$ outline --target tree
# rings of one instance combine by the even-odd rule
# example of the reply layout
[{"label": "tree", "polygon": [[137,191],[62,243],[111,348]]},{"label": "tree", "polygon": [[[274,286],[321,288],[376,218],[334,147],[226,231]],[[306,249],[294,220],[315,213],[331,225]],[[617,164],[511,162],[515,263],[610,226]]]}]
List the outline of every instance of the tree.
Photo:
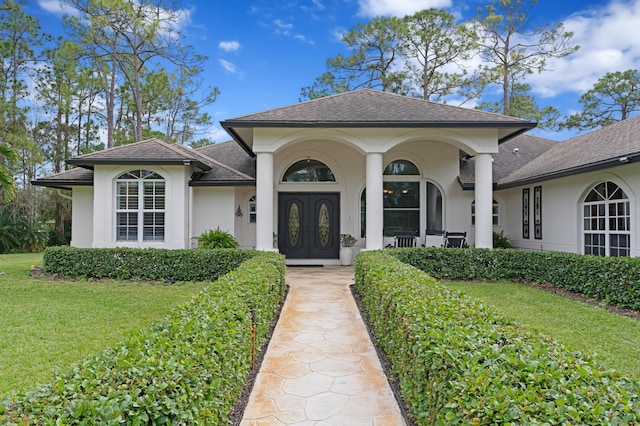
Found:
[{"label": "tree", "polygon": [[406,74],[400,70],[399,53],[400,46],[398,33],[401,29],[401,22],[395,18],[378,17],[365,24],[358,24],[342,37],[343,41],[352,52],[349,56],[340,55],[327,60],[327,71],[315,80],[313,85],[301,88],[301,99],[311,99],[361,88],[375,88],[396,93],[405,93],[409,90],[405,87]]},{"label": "tree", "polygon": [[[560,125],[560,112],[555,108],[549,105],[540,109],[534,98],[530,93],[530,85],[522,83],[514,83],[509,90],[509,95],[510,115],[516,117],[526,119],[538,123],[537,128],[547,130],[557,129]],[[497,113],[503,113],[503,108],[502,101],[494,102],[484,101],[477,108],[485,111]]]},{"label": "tree", "polygon": [[548,59],[564,57],[576,51],[579,48],[571,43],[572,33],[564,31],[562,23],[544,25],[540,27],[533,26],[531,20],[533,8],[538,0],[495,0],[491,4],[477,10],[483,15],[476,17],[482,59],[488,64],[483,67],[484,79],[483,84],[498,84],[502,90],[502,114],[513,115],[510,106],[510,89],[516,87],[513,82],[522,82],[526,76],[535,72],[539,73],[547,69]]},{"label": "tree", "polygon": [[584,130],[604,126],[627,119],[635,112],[640,111],[640,72],[634,68],[623,72],[618,71],[607,73],[596,82],[592,88],[581,96],[579,100],[583,107],[582,112],[570,115],[563,124],[564,128]]},{"label": "tree", "polygon": [[476,44],[476,33],[466,24],[456,24],[454,16],[441,9],[430,8],[406,17],[402,20],[404,25],[403,30],[399,32],[403,56],[408,75],[414,87],[419,88],[416,95],[426,100],[441,101],[454,92],[471,85],[472,78],[467,75],[467,71],[460,67],[462,62],[471,58]]},{"label": "tree", "polygon": [[184,46],[181,42],[183,37],[177,30],[183,14],[158,0],[63,0],[66,4],[80,11],[82,16],[67,18],[70,27],[85,50],[85,55],[96,63],[96,69],[101,73],[105,94],[107,107],[108,147],[114,146],[115,136],[115,103],[118,90],[126,84],[134,107],[130,110],[132,121],[133,138],[136,142],[143,138],[143,97],[142,88],[145,76],[151,69],[150,65],[157,66],[161,63],[180,69],[200,69],[206,58],[200,55],[195,54],[191,46]]},{"label": "tree", "polygon": [[0,143],[0,201],[9,201],[16,195],[16,184],[11,172],[13,163],[17,160],[17,157],[14,150],[6,143]]}]

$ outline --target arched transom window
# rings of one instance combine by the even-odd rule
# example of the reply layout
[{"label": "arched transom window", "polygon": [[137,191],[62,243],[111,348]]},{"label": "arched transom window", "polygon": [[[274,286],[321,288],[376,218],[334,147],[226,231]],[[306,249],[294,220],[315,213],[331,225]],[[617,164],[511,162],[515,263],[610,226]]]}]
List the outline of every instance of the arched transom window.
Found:
[{"label": "arched transom window", "polygon": [[585,198],[583,203],[584,253],[599,256],[630,256],[630,228],[631,220],[629,199],[623,190],[613,182],[604,182],[594,186]]},{"label": "arched transom window", "polygon": [[308,159],[299,161],[290,166],[285,173],[282,180],[284,182],[336,182],[335,176],[332,170],[327,165],[320,161],[312,159]]},{"label": "arched transom window", "polygon": [[165,180],[157,173],[147,170],[135,170],[121,174],[116,181],[116,198],[115,202],[116,208],[116,241],[133,241],[137,242],[148,241],[164,241],[165,229]]}]

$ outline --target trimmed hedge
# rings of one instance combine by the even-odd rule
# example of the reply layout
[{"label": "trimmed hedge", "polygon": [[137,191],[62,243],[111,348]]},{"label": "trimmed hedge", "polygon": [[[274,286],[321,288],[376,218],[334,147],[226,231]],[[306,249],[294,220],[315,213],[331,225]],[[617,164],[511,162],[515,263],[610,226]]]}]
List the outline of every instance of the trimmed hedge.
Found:
[{"label": "trimmed hedge", "polygon": [[117,346],[86,360],[68,373],[60,375],[38,390],[0,404],[0,424],[40,425],[51,424],[69,425],[212,424],[229,424],[229,413],[239,399],[250,370],[252,354],[252,310],[255,309],[257,320],[256,329],[258,348],[268,336],[269,328],[277,313],[286,291],[284,257],[274,253],[263,253],[244,262],[240,267],[207,286],[201,293],[147,330]]},{"label": "trimmed hedge", "polygon": [[397,379],[411,419],[420,425],[481,424],[633,424],[640,422],[640,383],[621,377],[613,371],[605,371],[591,359],[576,352],[570,352],[559,345],[522,331],[516,324],[504,318],[495,310],[458,292],[449,290],[421,271],[394,258],[388,251],[362,252],[356,259],[356,291],[360,296],[369,316],[376,339],[392,364],[392,374]]},{"label": "trimmed hedge", "polygon": [[491,280],[507,280],[524,282],[551,283],[563,289],[581,294],[614,305],[640,310],[640,258],[618,257],[600,257],[558,252],[540,252],[503,249],[497,250],[468,248],[464,249],[416,248],[414,249],[392,249],[388,251],[400,260],[424,271],[437,279],[466,280],[484,279]]},{"label": "trimmed hedge", "polygon": [[43,269],[45,273],[71,277],[125,279],[177,281],[201,281],[214,280],[236,268],[244,261],[259,253],[253,250],[227,249],[199,250],[142,249],[134,248],[77,248],[62,246],[46,248],[43,257]]}]

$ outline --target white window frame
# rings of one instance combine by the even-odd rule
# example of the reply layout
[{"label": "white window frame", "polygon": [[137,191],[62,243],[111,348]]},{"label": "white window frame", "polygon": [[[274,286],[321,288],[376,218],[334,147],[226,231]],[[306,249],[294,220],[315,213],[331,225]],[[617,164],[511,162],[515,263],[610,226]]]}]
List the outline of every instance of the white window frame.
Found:
[{"label": "white window frame", "polygon": [[[500,216],[500,203],[496,199],[492,199],[492,225],[495,227],[499,227],[501,223]],[[471,225],[475,227],[475,199],[471,204]]]},{"label": "white window frame", "polygon": [[[582,204],[582,250],[584,254],[609,257],[614,256],[630,256],[631,250],[631,203],[627,194],[616,182],[606,181],[593,185],[584,198]],[[620,246],[612,247],[613,236],[620,241],[620,237],[624,237],[627,242],[626,246]],[[603,199],[594,201],[584,201],[595,191],[600,194]],[[597,189],[601,184],[605,184],[605,194],[601,194]],[[612,198],[617,190],[623,194],[623,198]],[[609,194],[609,184],[616,185],[614,191]],[[603,240],[594,242],[595,235]],[[603,252],[593,253],[603,249]],[[589,236],[592,241],[587,241]]]},{"label": "white window frame", "polygon": [[[143,243],[164,242],[166,233],[166,181],[160,174],[147,170],[132,170],[121,174],[115,179],[114,202],[114,241],[119,242]],[[125,194],[120,195],[120,189],[123,185],[136,190],[135,198],[129,198],[124,201],[124,207],[121,207],[121,197],[134,197],[134,195],[129,195],[129,191],[125,191]],[[121,227],[135,228],[135,238],[121,238]],[[123,213],[135,219],[135,225],[121,225],[119,219]],[[147,195],[147,201],[151,201],[151,207],[145,206],[145,189],[151,184],[152,193],[151,198]],[[145,234],[145,230],[152,229],[151,236]],[[150,216],[151,222],[144,220]],[[155,223],[159,218],[161,223]],[[163,190],[158,192],[159,187]]]}]

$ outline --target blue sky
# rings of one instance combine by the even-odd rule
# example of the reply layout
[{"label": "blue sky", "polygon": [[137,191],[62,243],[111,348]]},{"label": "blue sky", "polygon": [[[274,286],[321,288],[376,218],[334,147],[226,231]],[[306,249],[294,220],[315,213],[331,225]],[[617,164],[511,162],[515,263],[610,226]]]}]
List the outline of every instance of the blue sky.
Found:
[{"label": "blue sky", "polygon": [[[181,30],[199,54],[207,55],[206,76],[208,84],[220,88],[218,100],[208,110],[216,122],[209,136],[217,141],[230,139],[218,124],[222,120],[299,102],[301,88],[309,85],[326,70],[326,59],[347,52],[339,36],[359,23],[365,23],[377,16],[403,16],[430,7],[440,7],[463,19],[472,17],[478,7],[490,2],[475,0],[182,0],[181,6],[185,12]],[[574,42],[582,47],[575,55],[549,63],[551,71],[531,76],[529,81],[539,106],[553,105],[565,115],[579,109],[578,98],[607,72],[640,69],[640,0],[540,0],[533,10],[532,19],[540,24],[563,22],[566,29],[574,32]],[[57,0],[30,0],[25,11],[39,19],[44,33],[61,35],[61,9]],[[572,133],[537,133],[553,139],[566,139]]]}]

